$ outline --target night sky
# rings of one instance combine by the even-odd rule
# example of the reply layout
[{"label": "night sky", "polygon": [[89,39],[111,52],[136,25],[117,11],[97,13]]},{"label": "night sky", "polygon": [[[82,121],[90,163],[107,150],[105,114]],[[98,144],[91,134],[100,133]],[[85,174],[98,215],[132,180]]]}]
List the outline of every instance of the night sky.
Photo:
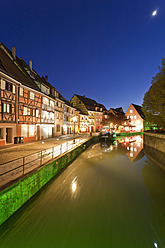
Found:
[{"label": "night sky", "polygon": [[[152,78],[157,73],[163,57],[165,57],[165,0],[69,0],[37,0],[18,0],[14,1],[10,0],[1,0],[0,29],[1,41],[11,50],[12,46],[16,46],[16,52],[18,57],[22,57],[27,63],[31,58],[33,62],[33,68],[41,75],[48,75],[49,82],[69,101],[74,94],[84,95],[104,104],[107,108],[123,106],[125,112],[131,103],[142,104],[144,94],[150,87]],[[152,16],[152,12],[157,9],[157,16]]]}]

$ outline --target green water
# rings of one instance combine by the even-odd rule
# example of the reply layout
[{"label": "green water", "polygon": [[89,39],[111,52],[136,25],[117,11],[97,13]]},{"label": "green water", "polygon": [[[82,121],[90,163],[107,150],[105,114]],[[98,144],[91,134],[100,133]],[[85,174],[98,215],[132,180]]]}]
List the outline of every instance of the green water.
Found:
[{"label": "green water", "polygon": [[99,247],[122,248],[165,247],[165,172],[160,166],[165,167],[165,154],[160,153],[147,147],[143,148],[143,141],[141,136],[131,137],[116,141],[112,144],[96,144],[82,154],[68,167],[57,177],[54,179],[4,224],[0,229],[0,248],[82,248],[101,248]]}]

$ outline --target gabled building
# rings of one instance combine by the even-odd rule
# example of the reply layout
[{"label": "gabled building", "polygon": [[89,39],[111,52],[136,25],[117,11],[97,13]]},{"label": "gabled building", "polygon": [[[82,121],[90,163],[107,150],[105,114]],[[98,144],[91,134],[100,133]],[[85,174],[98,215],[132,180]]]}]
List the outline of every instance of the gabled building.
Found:
[{"label": "gabled building", "polygon": [[[21,57],[18,61],[19,66],[25,71],[28,78],[32,79],[37,88],[40,93],[41,97],[41,112],[40,127],[38,127],[38,133],[40,133],[40,139],[44,139],[56,136],[61,135],[62,131],[61,126],[59,122],[59,120],[63,122],[63,115],[64,103],[59,97],[59,93],[48,81],[48,76],[43,77],[40,77],[37,73],[32,67],[32,60],[29,61],[29,66]],[[57,123],[55,123],[56,118],[57,116]]]},{"label": "gabled building", "polygon": [[1,43],[0,44],[0,49],[1,71],[1,97],[2,95],[0,106],[1,104],[1,111],[2,119],[1,127],[5,125],[2,132],[2,141],[3,145],[7,143],[14,143],[14,138],[23,136],[24,142],[29,141],[36,140],[37,134],[37,128],[36,124],[40,122],[41,97],[38,91],[38,89],[34,82],[26,76],[26,72],[19,66],[17,62],[18,58],[17,59],[15,48],[12,49],[12,52]]},{"label": "gabled building", "polygon": [[123,128],[123,124],[125,119],[125,114],[122,107],[118,107],[120,108],[110,108],[109,111],[104,111],[103,118],[103,122],[102,120],[103,125],[107,128],[111,129],[111,131],[117,131],[121,132]]},{"label": "gabled building", "polygon": [[16,56],[16,49],[13,47],[11,51],[0,42],[0,145],[4,145],[7,143],[13,143],[22,137],[24,142],[43,139],[62,134],[62,129],[64,121],[64,103],[63,98],[59,92],[48,82],[48,76],[40,77],[32,67],[32,61],[30,60],[28,65],[23,59]]},{"label": "gabled building", "polygon": [[125,128],[125,131],[134,132],[142,132],[143,130],[143,126],[145,119],[145,117],[142,111],[142,107],[138,105],[134,104],[131,104],[128,109],[126,113],[125,114],[125,115],[127,119],[124,124]]},{"label": "gabled building", "polygon": [[106,110],[105,106],[96,102],[95,100],[88,98],[84,95],[85,96],[82,96],[75,94],[72,98],[70,102],[74,105],[73,106],[81,110],[81,112],[87,116],[88,118],[88,132],[94,131],[94,132],[100,128],[101,126],[102,128],[102,123],[101,125],[103,115],[103,111]]}]

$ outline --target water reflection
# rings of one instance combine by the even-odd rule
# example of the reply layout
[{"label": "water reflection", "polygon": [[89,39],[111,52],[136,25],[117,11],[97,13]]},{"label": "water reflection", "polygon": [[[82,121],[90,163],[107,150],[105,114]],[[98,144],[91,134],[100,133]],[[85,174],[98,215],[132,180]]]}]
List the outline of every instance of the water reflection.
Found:
[{"label": "water reflection", "polygon": [[[15,214],[0,229],[0,248],[36,248],[55,247],[62,248],[66,247],[93,248],[111,247],[118,248],[126,248],[157,247],[161,248],[165,247],[165,172],[155,163],[149,157],[155,158],[160,163],[165,159],[162,155],[145,147],[143,149],[143,140],[141,136],[119,139],[114,142],[96,144],[88,149],[83,153],[57,177],[53,180]],[[136,167],[130,163],[136,161]],[[140,160],[144,153],[147,155]]]},{"label": "water reflection", "polygon": [[100,143],[100,149],[103,154],[106,153],[111,153],[111,156],[114,156],[120,153],[120,154],[127,155],[131,162],[134,162],[141,159],[144,155],[143,148],[143,136],[139,135],[137,136],[132,136],[119,139],[112,142],[111,141],[107,142],[104,142]]},{"label": "water reflection", "polygon": [[76,190],[77,188],[77,183],[76,179],[77,181],[77,177],[75,177],[72,182],[71,186],[73,194]]}]

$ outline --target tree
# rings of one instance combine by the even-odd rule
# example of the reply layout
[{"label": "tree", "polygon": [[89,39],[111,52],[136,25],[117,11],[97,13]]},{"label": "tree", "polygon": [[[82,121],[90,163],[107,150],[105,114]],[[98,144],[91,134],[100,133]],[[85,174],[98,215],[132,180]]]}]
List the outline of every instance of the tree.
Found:
[{"label": "tree", "polygon": [[150,90],[145,93],[142,106],[142,110],[145,116],[147,122],[151,123],[152,124],[157,124],[158,128],[159,127],[165,128],[165,60],[163,57],[162,62],[162,66],[157,68],[160,70],[152,80]]}]

